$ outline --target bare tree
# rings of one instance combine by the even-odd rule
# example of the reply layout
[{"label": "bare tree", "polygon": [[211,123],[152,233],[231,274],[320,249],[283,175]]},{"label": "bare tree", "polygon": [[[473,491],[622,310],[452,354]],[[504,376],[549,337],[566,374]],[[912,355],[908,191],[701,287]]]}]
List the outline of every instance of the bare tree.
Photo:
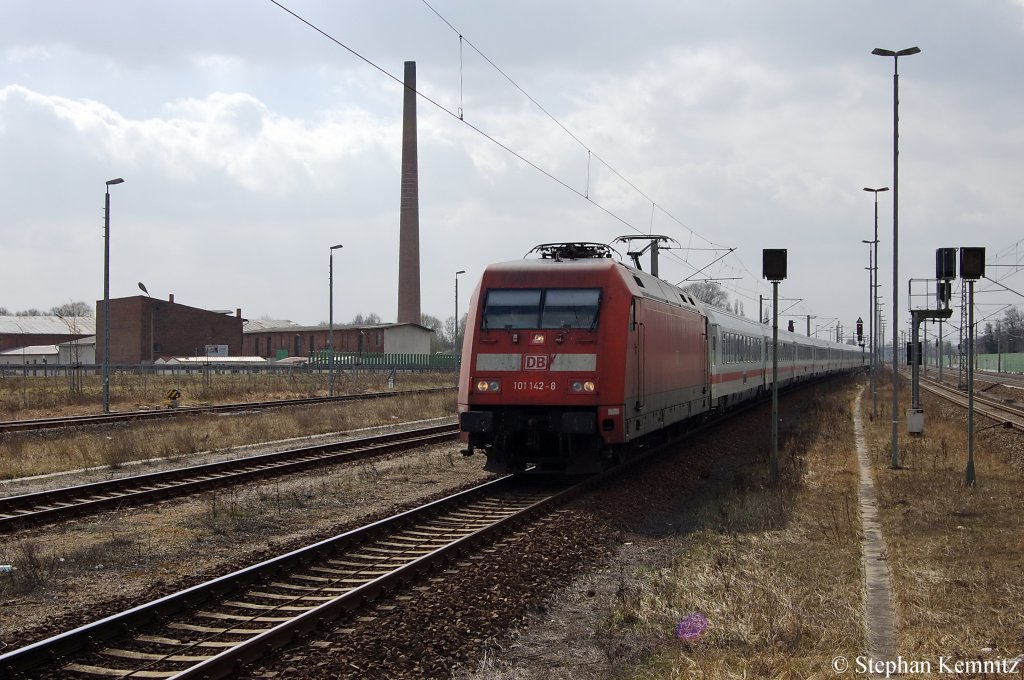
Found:
[{"label": "bare tree", "polygon": [[1024,314],[1019,307],[1011,307],[1005,312],[1002,322],[1005,333],[1004,351],[1012,353],[1019,352],[1024,348]]},{"label": "bare tree", "polygon": [[420,326],[421,325],[433,331],[430,341],[430,349],[431,353],[435,353],[447,350],[449,346],[448,338],[444,334],[443,322],[438,318],[427,314],[421,314]]},{"label": "bare tree", "polygon": [[364,316],[362,313],[356,315],[350,325],[360,326],[367,325],[376,325],[382,323],[382,319],[378,314],[372,313]]},{"label": "bare tree", "polygon": [[80,301],[70,302],[51,308],[50,313],[62,317],[91,317],[93,314],[93,309],[87,303]]},{"label": "bare tree", "polygon": [[985,322],[977,341],[980,351],[989,354],[1000,352],[1005,353],[1014,353],[1024,351],[1024,312],[1018,307],[1009,307],[1002,317],[997,319],[993,322]]},{"label": "bare tree", "polygon": [[711,281],[701,281],[689,284],[683,287],[684,290],[707,305],[728,311],[731,311],[728,293],[717,282]]}]

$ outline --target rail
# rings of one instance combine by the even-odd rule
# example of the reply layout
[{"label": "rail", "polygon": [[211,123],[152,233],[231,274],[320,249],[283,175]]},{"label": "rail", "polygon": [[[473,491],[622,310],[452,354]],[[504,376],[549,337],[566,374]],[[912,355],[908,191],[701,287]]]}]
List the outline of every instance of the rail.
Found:
[{"label": "rail", "polygon": [[0,498],[0,533],[132,505],[139,505],[265,478],[297,472],[316,467],[351,462],[411,448],[452,441],[457,435],[457,426],[449,424],[404,432],[288,450],[214,463],[140,475],[30,494]]},{"label": "rail", "polygon": [[483,545],[584,492],[600,477],[590,478],[574,484],[565,480],[551,488],[552,479],[504,477],[134,608],[0,656],[0,676],[39,671],[42,666],[56,666],[65,671],[103,675],[186,678],[221,678],[346,612],[353,610],[435,568],[438,564]]}]

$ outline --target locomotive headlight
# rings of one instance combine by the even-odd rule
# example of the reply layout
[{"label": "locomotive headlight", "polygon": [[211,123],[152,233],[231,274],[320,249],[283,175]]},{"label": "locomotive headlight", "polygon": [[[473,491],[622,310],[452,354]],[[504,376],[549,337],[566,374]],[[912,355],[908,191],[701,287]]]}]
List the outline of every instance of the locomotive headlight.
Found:
[{"label": "locomotive headlight", "polygon": [[596,392],[596,382],[591,380],[572,380],[569,384],[570,392],[581,394],[592,394]]},{"label": "locomotive headlight", "polygon": [[476,391],[480,393],[495,393],[500,392],[501,385],[500,380],[494,379],[480,379],[476,384]]}]

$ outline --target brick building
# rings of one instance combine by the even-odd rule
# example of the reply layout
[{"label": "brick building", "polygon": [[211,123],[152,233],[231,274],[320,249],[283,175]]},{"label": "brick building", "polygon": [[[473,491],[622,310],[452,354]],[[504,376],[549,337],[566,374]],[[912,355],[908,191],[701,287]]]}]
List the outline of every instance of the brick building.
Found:
[{"label": "brick building", "polygon": [[[417,324],[376,324],[359,326],[336,326],[333,330],[333,346],[336,352],[345,353],[429,354],[433,331]],[[302,326],[281,322],[275,326],[253,321],[244,327],[243,353],[248,356],[257,356],[269,359],[281,359],[286,357],[303,356],[307,357],[327,348],[329,329],[325,326]]]},{"label": "brick building", "polygon": [[[185,356],[199,356],[207,353],[207,346],[226,346],[229,357],[242,354],[242,333],[243,321],[240,308],[234,314],[205,310],[175,303],[173,294],[167,302],[146,296],[110,299],[110,364],[148,364],[162,357]],[[96,360],[103,363],[104,341],[103,300],[97,302],[96,324]]]}]

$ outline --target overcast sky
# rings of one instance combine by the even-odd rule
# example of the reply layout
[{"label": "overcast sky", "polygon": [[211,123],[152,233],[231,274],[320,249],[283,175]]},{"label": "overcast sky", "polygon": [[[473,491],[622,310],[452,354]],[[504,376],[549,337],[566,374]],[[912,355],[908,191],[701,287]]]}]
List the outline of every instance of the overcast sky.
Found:
[{"label": "overcast sky", "polygon": [[[366,59],[359,58],[267,0],[0,1],[0,182],[3,265],[0,269],[0,305],[12,311],[103,297],[103,195],[108,178],[126,179],[111,190],[111,296],[137,296],[141,280],[153,296],[207,309],[242,309],[244,316],[315,324],[328,319],[328,246],[344,244],[334,257],[335,322],[374,312],[388,322],[396,319],[403,61],[417,61],[418,100],[422,311],[443,319],[454,315],[454,273],[459,269],[461,314],[486,264],[520,258],[538,243],[568,240],[609,242],[622,233],[671,235],[683,248],[662,256],[661,276],[673,283],[686,279],[731,248],[737,249],[698,276],[717,276],[753,319],[770,286],[760,279],[762,248],[789,249],[789,278],[779,287],[792,313],[815,315],[811,327],[868,316],[868,245],[873,229],[873,199],[862,187],[893,186],[893,59],[870,55],[873,48],[921,47],[921,54],[900,59],[900,279],[933,277],[936,247],[985,246],[992,264],[1018,263],[1024,210],[1024,0],[794,1],[593,0],[490,2],[475,0],[281,0],[283,4]],[[892,301],[892,191],[879,195],[880,280],[887,311]],[[984,293],[981,317],[1023,299],[1009,293]],[[989,275],[1024,293],[1024,273],[990,266]],[[543,170],[532,167],[477,131],[485,133]]]}]

